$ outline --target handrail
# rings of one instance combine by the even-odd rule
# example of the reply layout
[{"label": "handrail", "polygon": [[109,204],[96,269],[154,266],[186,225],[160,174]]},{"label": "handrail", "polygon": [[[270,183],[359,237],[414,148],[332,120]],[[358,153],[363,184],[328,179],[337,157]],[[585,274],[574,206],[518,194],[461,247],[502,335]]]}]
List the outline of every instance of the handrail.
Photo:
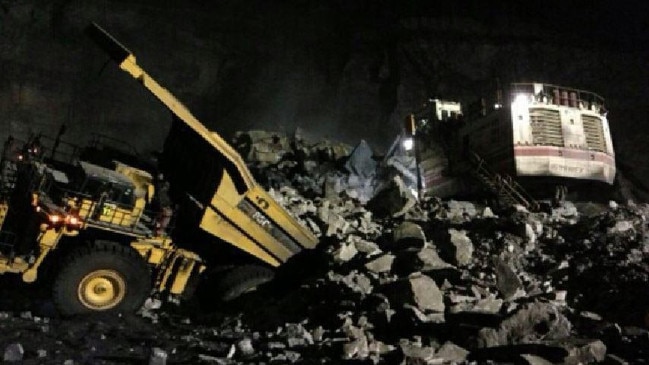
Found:
[{"label": "handrail", "polygon": [[[150,231],[155,231],[154,225],[158,212],[148,209],[139,208],[134,205],[129,205],[110,200],[105,200],[100,207],[98,198],[90,194],[70,189],[66,189],[55,184],[46,184],[45,186],[41,186],[38,191],[41,199],[51,201],[52,204],[63,209],[69,213],[74,209],[79,219],[88,224],[104,226],[124,232],[139,233],[144,230],[137,228],[145,228]],[[170,218],[170,222],[166,227],[165,231],[168,236],[173,229],[176,219],[176,215],[174,211]],[[57,201],[53,201],[54,197],[58,197]],[[103,209],[106,207],[110,209]]]},{"label": "handrail", "polygon": [[558,85],[545,83],[523,82],[516,83],[511,83],[511,89],[510,93],[515,93],[521,90],[518,88],[529,87],[533,87],[534,84],[538,84],[543,85],[544,91],[546,88],[564,90],[562,91],[574,92],[578,95],[586,94],[587,95],[592,96],[594,100],[600,102],[600,104],[604,104],[605,99],[597,93],[585,90],[574,88]]}]

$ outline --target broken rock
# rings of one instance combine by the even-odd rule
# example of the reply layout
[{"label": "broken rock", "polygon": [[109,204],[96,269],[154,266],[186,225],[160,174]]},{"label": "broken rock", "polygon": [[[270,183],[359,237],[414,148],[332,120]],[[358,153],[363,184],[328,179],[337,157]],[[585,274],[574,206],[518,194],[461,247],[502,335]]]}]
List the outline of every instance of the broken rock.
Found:
[{"label": "broken rock", "polygon": [[166,352],[162,349],[157,347],[151,350],[151,353],[149,359],[149,365],[166,365],[168,356]]},{"label": "broken rock", "polygon": [[383,273],[390,272],[393,263],[395,258],[395,256],[391,254],[386,254],[367,263],[365,266],[370,272],[377,273]]},{"label": "broken rock", "polygon": [[394,242],[398,242],[402,240],[409,239],[420,240],[423,242],[427,241],[425,235],[421,226],[415,223],[411,222],[402,222],[393,232],[393,236]]},{"label": "broken rock", "polygon": [[365,140],[362,140],[354,149],[345,164],[345,168],[351,173],[355,174],[363,178],[369,178],[376,173],[377,162],[372,159],[373,152],[370,146]]},{"label": "broken rock", "polygon": [[405,184],[401,178],[397,175],[388,183],[383,186],[378,188],[374,197],[367,202],[367,207],[376,217],[380,218],[389,217],[387,216],[398,217],[403,215],[409,210],[416,205],[417,200],[413,193]]},{"label": "broken rock", "polygon": [[478,300],[473,307],[471,311],[475,312],[495,314],[500,312],[503,304],[503,300],[495,298],[492,294],[489,297]]},{"label": "broken rock", "polygon": [[545,340],[557,340],[567,338],[570,334],[572,326],[566,317],[560,313],[558,309],[551,304],[540,302],[536,302],[527,304],[519,309],[513,314],[502,322],[498,328],[484,328],[479,331],[478,340],[479,347],[490,347],[529,343],[533,343],[542,338]]},{"label": "broken rock", "polygon": [[344,276],[331,272],[329,272],[329,278],[333,281],[337,282],[341,282],[353,291],[358,293],[365,294],[371,294],[373,288],[372,284],[370,280],[367,276],[362,273],[360,273],[356,270],[352,270],[348,275]]},{"label": "broken rock", "polygon": [[420,273],[414,273],[409,277],[409,281],[414,301],[418,308],[424,311],[428,310],[438,312],[443,312],[445,308],[442,291],[440,290],[433,279]]},{"label": "broken rock", "polygon": [[7,346],[4,351],[3,360],[6,362],[18,362],[23,360],[24,351],[23,346],[19,343],[12,343]]},{"label": "broken rock", "polygon": [[335,261],[340,262],[346,262],[351,260],[358,252],[355,245],[352,243],[342,243],[340,248],[334,252],[334,257]]},{"label": "broken rock", "polygon": [[450,255],[454,262],[453,263],[459,266],[464,266],[470,263],[472,259],[474,249],[473,244],[471,240],[467,235],[467,231],[463,230],[457,230],[453,228],[448,230],[450,237]]},{"label": "broken rock", "polygon": [[522,289],[522,283],[520,279],[511,267],[501,259],[499,257],[495,257],[493,261],[495,273],[496,273],[496,286],[505,300],[513,299]]},{"label": "broken rock", "polygon": [[240,352],[241,354],[245,356],[249,356],[254,355],[255,351],[253,347],[251,339],[247,338],[244,338],[237,343],[237,348]]},{"label": "broken rock", "polygon": [[575,347],[571,349],[568,356],[564,359],[564,363],[568,365],[588,364],[603,361],[606,357],[607,348],[605,344],[600,340],[594,340],[582,346]]},{"label": "broken rock", "polygon": [[408,364],[426,364],[433,360],[435,356],[435,350],[431,347],[425,346],[421,346],[421,344],[413,343],[407,341],[401,341],[400,348],[404,355]]},{"label": "broken rock", "polygon": [[528,354],[524,354],[520,356],[525,360],[528,365],[553,365],[553,363],[539,356]]},{"label": "broken rock", "polygon": [[447,217],[452,220],[469,220],[477,215],[477,211],[473,203],[464,201],[460,201],[450,200],[447,204],[448,208]]},{"label": "broken rock", "polygon": [[367,257],[376,255],[382,252],[378,245],[376,243],[362,239],[361,237],[354,235],[349,235],[346,240],[346,242],[354,245],[357,251],[364,253]]},{"label": "broken rock", "polygon": [[435,355],[436,358],[442,359],[446,362],[456,363],[460,362],[465,361],[469,352],[465,349],[449,341],[443,344],[439,349]]},{"label": "broken rock", "polygon": [[452,266],[441,259],[438,254],[436,250],[430,247],[425,247],[417,253],[418,259],[422,262],[423,266],[421,269],[422,271],[435,270],[447,268]]}]

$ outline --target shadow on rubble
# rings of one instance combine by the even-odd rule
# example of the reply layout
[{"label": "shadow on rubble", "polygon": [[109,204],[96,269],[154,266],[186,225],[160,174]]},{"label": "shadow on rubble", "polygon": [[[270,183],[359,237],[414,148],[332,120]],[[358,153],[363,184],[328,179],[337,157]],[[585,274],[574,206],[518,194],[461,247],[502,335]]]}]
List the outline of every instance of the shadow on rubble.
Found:
[{"label": "shadow on rubble", "polygon": [[643,250],[646,250],[642,232],[631,230],[611,234],[617,223],[633,220],[634,211],[620,208],[616,216],[610,213],[596,215],[573,226],[563,227],[559,232],[566,240],[565,244],[552,247],[556,257],[564,257],[570,264],[560,272],[552,273],[553,276],[561,275],[565,277],[564,285],[568,292],[568,301],[575,310],[594,312],[602,316],[605,320],[618,323],[623,326],[649,327],[649,265],[643,257]]},{"label": "shadow on rubble", "polygon": [[215,298],[218,297],[210,293],[206,294],[199,291],[211,291],[211,287],[199,287],[194,300],[184,306],[184,311],[197,318],[203,323],[217,323],[229,317],[241,315],[260,326],[266,324],[270,327],[288,322],[301,320],[308,309],[323,292],[318,292],[306,287],[311,286],[320,278],[324,277],[329,269],[330,261],[330,255],[317,248],[312,250],[305,250],[293,257],[286,263],[276,269],[274,278],[270,282],[260,285],[253,291],[243,294],[239,298],[225,302]]},{"label": "shadow on rubble", "polygon": [[57,315],[55,310],[51,301],[51,288],[46,284],[37,282],[32,284],[26,283],[21,280],[20,276],[11,274],[0,275],[0,311],[5,312],[22,312],[29,311],[39,315],[48,316],[52,317]]}]

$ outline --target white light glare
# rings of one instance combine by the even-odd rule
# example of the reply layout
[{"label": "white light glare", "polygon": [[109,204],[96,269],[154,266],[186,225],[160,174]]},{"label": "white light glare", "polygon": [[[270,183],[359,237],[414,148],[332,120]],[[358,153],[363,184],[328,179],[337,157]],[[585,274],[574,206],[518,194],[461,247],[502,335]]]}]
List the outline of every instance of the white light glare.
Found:
[{"label": "white light glare", "polygon": [[527,104],[529,100],[529,96],[526,94],[517,94],[514,100],[514,104],[522,105],[526,105]]},{"label": "white light glare", "polygon": [[402,144],[405,150],[408,151],[412,149],[414,145],[414,142],[412,138],[407,138],[403,140]]}]

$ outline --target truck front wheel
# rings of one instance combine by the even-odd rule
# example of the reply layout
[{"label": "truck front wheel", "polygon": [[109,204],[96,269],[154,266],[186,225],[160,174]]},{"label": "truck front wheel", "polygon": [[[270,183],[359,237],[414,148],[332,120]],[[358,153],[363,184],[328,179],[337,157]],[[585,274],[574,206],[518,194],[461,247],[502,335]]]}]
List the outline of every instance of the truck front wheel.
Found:
[{"label": "truck front wheel", "polygon": [[60,313],[66,316],[80,314],[88,314],[102,312],[134,312],[140,307],[151,291],[151,274],[146,264],[139,254],[129,246],[107,241],[97,241],[91,246],[82,248],[70,254],[62,267],[55,281],[53,289],[53,300]]}]

